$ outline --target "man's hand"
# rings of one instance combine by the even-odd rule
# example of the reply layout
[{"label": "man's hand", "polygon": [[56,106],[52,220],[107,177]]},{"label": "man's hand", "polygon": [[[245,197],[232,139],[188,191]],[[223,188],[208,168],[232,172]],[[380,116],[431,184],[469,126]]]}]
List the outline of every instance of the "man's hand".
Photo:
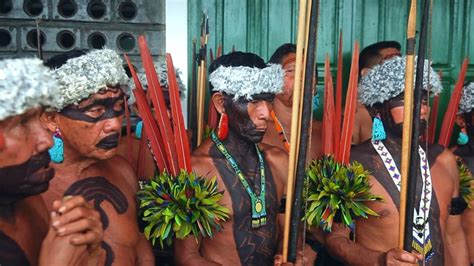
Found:
[{"label": "man's hand", "polygon": [[87,245],[90,253],[98,251],[103,238],[103,229],[99,213],[95,210],[90,205],[82,196],[67,196],[61,201],[53,201],[53,210],[51,214],[51,224],[58,236],[65,236],[72,235],[69,242],[74,245]]},{"label": "man's hand", "polygon": [[297,257],[295,262],[294,264],[290,262],[283,263],[283,256],[280,254],[275,255],[274,260],[274,266],[291,266],[289,265],[301,266],[308,265],[308,260],[304,255],[302,251],[298,251]]},{"label": "man's hand", "polygon": [[410,253],[406,251],[402,250],[398,248],[394,248],[382,254],[381,254],[379,258],[379,265],[383,266],[388,265],[386,266],[399,265],[417,265],[417,262],[422,260],[423,259],[422,255],[415,253]]}]

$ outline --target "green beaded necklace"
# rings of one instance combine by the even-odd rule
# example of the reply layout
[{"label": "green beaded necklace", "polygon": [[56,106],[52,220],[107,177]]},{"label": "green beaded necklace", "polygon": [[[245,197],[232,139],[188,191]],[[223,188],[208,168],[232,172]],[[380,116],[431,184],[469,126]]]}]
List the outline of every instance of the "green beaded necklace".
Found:
[{"label": "green beaded necklace", "polygon": [[266,212],[265,197],[266,193],[265,184],[265,170],[264,161],[260,151],[257,144],[255,144],[256,149],[259,160],[259,163],[261,182],[260,194],[257,196],[249,185],[244,175],[233,158],[223,144],[218,138],[214,132],[212,132],[211,137],[212,140],[215,144],[218,149],[224,156],[231,166],[235,173],[238,177],[241,183],[247,192],[251,200],[252,210],[252,228],[258,228],[266,224]]}]

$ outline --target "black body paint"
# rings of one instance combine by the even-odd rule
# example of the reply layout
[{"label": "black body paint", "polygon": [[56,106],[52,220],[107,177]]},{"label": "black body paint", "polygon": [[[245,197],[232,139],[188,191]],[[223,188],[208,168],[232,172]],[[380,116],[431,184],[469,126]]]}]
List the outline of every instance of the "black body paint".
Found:
[{"label": "black body paint", "polygon": [[108,150],[115,148],[118,146],[120,135],[119,133],[115,133],[104,138],[97,144],[96,143],[96,147],[101,149]]},{"label": "black body paint", "polygon": [[3,232],[0,230],[0,265],[5,266],[29,266],[30,264],[27,257],[25,253],[17,243]]},{"label": "black body paint", "polygon": [[[105,178],[101,176],[94,176],[96,177],[91,177],[80,180],[74,183],[65,191],[64,195],[81,195],[88,201],[94,201],[94,208],[99,212],[104,231],[106,230],[109,224],[109,220],[107,215],[100,205],[103,201],[106,201],[112,205],[115,211],[119,214],[124,214],[128,208],[128,201],[122,192]],[[105,265],[112,265],[115,256],[113,250],[104,240],[101,246],[106,252],[106,260]]]},{"label": "black body paint", "polygon": [[[118,101],[123,100],[123,95],[118,97],[101,99],[94,100],[92,104],[79,108],[73,105],[70,105],[64,108],[60,113],[68,118],[73,120],[82,121],[90,123],[95,123],[102,120],[113,118],[121,116],[126,112],[123,106],[119,111],[114,109],[115,105]],[[97,117],[92,117],[84,113],[97,106],[102,106],[106,109],[104,113]]]},{"label": "black body paint", "polygon": [[[398,209],[399,209],[400,199],[400,194],[392,179],[388,173],[383,162],[373,147],[369,139],[368,141],[354,147],[351,153],[351,161],[357,161],[363,165],[365,169],[369,170],[374,177],[385,189]],[[440,225],[440,212],[439,205],[437,200],[436,193],[433,188],[432,200],[430,210],[430,232],[434,255],[426,265],[439,266],[444,265],[444,248],[443,237]],[[390,152],[398,167],[401,165],[401,139],[392,140],[389,133],[387,139],[383,142]],[[428,150],[427,157],[431,168],[433,166],[438,155],[442,153],[444,149],[438,145],[431,145]],[[417,207],[419,205],[422,186],[422,179],[418,170],[417,180],[416,205]],[[421,146],[424,147],[423,143]]]},{"label": "black body paint", "polygon": [[[39,194],[47,190],[49,186],[49,182],[54,176],[54,169],[48,168],[50,161],[50,156],[47,150],[32,157],[23,164],[0,168],[0,205],[7,205],[12,204],[19,200],[30,196]],[[2,216],[2,212],[0,209],[0,216]]]},{"label": "black body paint", "polygon": [[[273,258],[277,250],[277,241],[278,233],[277,216],[279,208],[279,202],[277,197],[276,186],[271,172],[267,165],[265,165],[266,183],[266,196],[267,224],[257,229],[252,228],[251,223],[251,205],[249,196],[231,167],[223,156],[213,144],[209,152],[210,156],[214,159],[214,164],[220,175],[232,200],[233,218],[233,234],[239,257],[242,265],[256,265],[260,266],[267,265],[273,265]],[[251,179],[247,178],[247,180],[254,191],[260,191],[260,178],[259,171],[255,171],[255,178]],[[230,152],[232,147],[227,146]],[[246,173],[240,164],[242,170]]]}]

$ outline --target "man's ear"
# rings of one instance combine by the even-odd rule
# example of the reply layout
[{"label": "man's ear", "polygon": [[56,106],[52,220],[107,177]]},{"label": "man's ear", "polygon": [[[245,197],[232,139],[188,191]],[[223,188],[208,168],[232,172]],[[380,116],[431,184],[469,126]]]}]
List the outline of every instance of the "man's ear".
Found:
[{"label": "man's ear", "polygon": [[367,74],[370,69],[370,68],[365,67],[359,72],[361,73],[361,77],[364,77],[366,74],[367,76]]},{"label": "man's ear", "polygon": [[50,112],[46,111],[41,114],[40,119],[41,123],[52,133],[54,133],[58,127],[57,121],[56,121],[58,117],[58,113],[56,112]]},{"label": "man's ear", "polygon": [[374,106],[365,106],[365,107],[367,110],[370,116],[373,118],[379,115],[380,115],[380,109]]},{"label": "man's ear", "polygon": [[211,100],[215,107],[218,113],[221,114],[225,112],[224,103],[224,96],[222,93],[218,92],[217,92],[212,95]]}]

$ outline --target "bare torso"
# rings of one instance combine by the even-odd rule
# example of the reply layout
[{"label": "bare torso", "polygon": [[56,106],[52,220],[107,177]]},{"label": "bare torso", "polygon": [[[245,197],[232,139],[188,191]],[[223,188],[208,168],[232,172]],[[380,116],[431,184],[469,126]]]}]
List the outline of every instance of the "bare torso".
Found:
[{"label": "bare torso", "polygon": [[124,159],[119,156],[116,156],[110,159],[94,163],[86,168],[77,176],[73,176],[67,169],[63,169],[62,164],[53,164],[56,171],[56,176],[52,180],[50,184],[50,189],[42,195],[48,206],[52,206],[53,199],[61,198],[66,195],[82,195],[100,213],[102,222],[104,229],[104,240],[101,247],[106,251],[105,265],[133,265],[137,264],[137,256],[136,247],[139,241],[139,231],[137,223],[137,216],[136,195],[137,187],[133,172]]},{"label": "bare torso", "polygon": [[[373,217],[371,216],[367,219],[358,219],[356,226],[356,241],[367,248],[378,251],[385,251],[398,246],[398,236],[399,214],[398,210],[399,202],[399,193],[380,158],[372,146],[369,140],[354,148],[351,155],[352,159],[358,161],[363,164],[365,169],[369,169],[372,175],[370,179],[373,194],[383,196],[384,202],[370,202],[366,205],[380,215],[380,217]],[[428,158],[430,165],[435,198],[433,196],[430,212],[430,225],[431,235],[434,251],[437,253],[431,262],[435,265],[443,265],[444,249],[444,234],[454,187],[450,172],[445,166],[445,162],[453,159],[452,154],[447,151],[443,151],[439,148],[428,151]],[[384,142],[399,167],[400,163],[400,146],[391,142]]]},{"label": "bare torso", "polygon": [[[224,265],[268,265],[273,263],[273,258],[277,251],[278,245],[279,226],[277,216],[285,185],[281,181],[287,170],[286,154],[279,149],[263,145],[262,151],[266,161],[266,200],[267,224],[257,229],[252,229],[251,222],[250,198],[237,177],[224,158],[215,147],[210,140],[206,140],[195,152],[193,156],[193,170],[198,174],[208,178],[217,177],[219,189],[225,192],[220,203],[230,210],[230,219],[224,224],[222,232],[215,232],[213,239],[202,239],[199,251],[200,255],[208,260]],[[259,191],[260,176],[255,180],[247,179],[254,191]],[[179,264],[194,265],[190,256],[188,261],[182,260]],[[175,255],[181,249],[175,247]]]}]

